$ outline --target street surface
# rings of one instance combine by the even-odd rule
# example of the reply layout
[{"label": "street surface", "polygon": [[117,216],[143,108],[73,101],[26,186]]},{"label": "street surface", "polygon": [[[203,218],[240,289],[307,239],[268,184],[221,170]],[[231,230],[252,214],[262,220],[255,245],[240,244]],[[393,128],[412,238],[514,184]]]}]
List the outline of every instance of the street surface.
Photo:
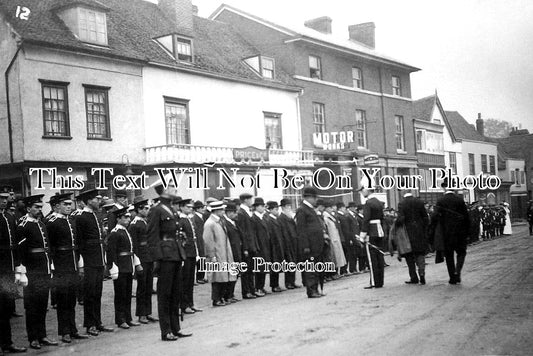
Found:
[{"label": "street surface", "polygon": [[[210,298],[210,285],[195,286],[196,305],[205,311],[192,315],[186,315],[182,325],[184,331],[193,332],[193,336],[173,342],[161,342],[158,324],[143,325],[129,330],[117,329],[113,332],[56,347],[44,347],[39,351],[29,350],[27,354],[90,355],[328,355],[533,355],[533,237],[528,235],[526,226],[514,226],[514,235],[483,242],[469,247],[460,285],[449,285],[445,263],[434,265],[434,257],[427,258],[426,285],[405,285],[408,275],[406,264],[388,256],[386,260],[391,266],[385,269],[385,285],[383,289],[364,290],[369,278],[368,273],[350,276],[325,284],[327,296],[319,299],[308,299],[303,288],[251,300],[245,300],[229,306],[212,308]],[[111,281],[105,281],[102,318],[106,325],[113,325],[113,290]],[[27,346],[23,318],[16,318],[12,320],[15,343]],[[47,326],[50,338],[57,338],[56,312],[50,308]],[[82,308],[77,306],[77,321],[81,325],[83,317]],[[22,312],[22,300],[17,300],[17,311]],[[241,299],[239,287],[235,296]]]}]

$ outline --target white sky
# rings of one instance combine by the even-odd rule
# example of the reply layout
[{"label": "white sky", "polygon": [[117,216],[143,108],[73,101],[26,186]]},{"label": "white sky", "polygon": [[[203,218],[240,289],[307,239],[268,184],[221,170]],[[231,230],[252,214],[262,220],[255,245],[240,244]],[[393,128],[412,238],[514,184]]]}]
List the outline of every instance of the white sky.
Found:
[{"label": "white sky", "polygon": [[[332,17],[333,36],[348,38],[348,25],[371,21],[376,23],[376,50],[422,69],[411,76],[411,86],[414,100],[429,95],[437,89],[440,98],[446,110],[457,110],[472,124],[480,111],[483,118],[493,118],[509,121],[533,132],[533,1],[529,0],[402,0],[352,0],[348,1],[332,0],[271,0],[267,1],[227,0],[227,4],[274,22],[299,26],[306,20],[322,16]],[[207,17],[221,4],[220,0],[192,0],[198,6],[200,16]]]}]

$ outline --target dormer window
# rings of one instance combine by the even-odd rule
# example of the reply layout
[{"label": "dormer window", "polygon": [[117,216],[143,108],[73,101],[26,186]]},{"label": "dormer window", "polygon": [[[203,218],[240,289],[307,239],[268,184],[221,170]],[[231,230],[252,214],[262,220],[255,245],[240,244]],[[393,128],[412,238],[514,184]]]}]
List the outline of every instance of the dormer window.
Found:
[{"label": "dormer window", "polygon": [[177,35],[171,34],[172,35],[163,36],[155,39],[162,47],[166,49],[169,54],[179,61],[188,62],[193,63],[193,43],[192,39],[183,37]]},{"label": "dormer window", "polygon": [[253,69],[256,73],[264,78],[269,79],[274,79],[275,65],[274,59],[268,57],[260,56],[256,56],[245,59],[244,62]]},{"label": "dormer window", "polygon": [[107,7],[93,7],[76,6],[77,4],[73,3],[57,9],[57,14],[64,22],[67,26],[78,39],[89,44],[104,46],[108,46],[107,20],[106,11],[108,11]]}]

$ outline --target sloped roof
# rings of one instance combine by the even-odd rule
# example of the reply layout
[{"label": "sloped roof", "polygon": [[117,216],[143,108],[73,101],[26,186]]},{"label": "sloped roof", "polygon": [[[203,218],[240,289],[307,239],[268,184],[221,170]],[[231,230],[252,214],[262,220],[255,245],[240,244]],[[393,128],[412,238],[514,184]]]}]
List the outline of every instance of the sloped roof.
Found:
[{"label": "sloped roof", "polygon": [[[94,7],[108,8],[107,13],[108,47],[90,46],[79,40],[69,29],[57,14],[57,9],[74,3],[66,0],[1,0],[0,11],[25,42],[51,47],[146,63],[156,63],[173,66],[179,69],[202,71],[238,80],[243,80],[269,86],[283,87],[296,90],[294,83],[288,74],[276,67],[274,80],[263,79],[242,63],[244,58],[260,54],[258,49],[251,45],[228,24],[193,16],[194,30],[194,64],[177,62],[152,39],[177,32],[170,21],[157,5],[143,0],[76,0],[75,3]],[[15,17],[16,9],[18,5],[28,7],[31,11],[29,20],[22,20]]]},{"label": "sloped roof", "polygon": [[455,138],[459,140],[463,139],[475,141],[486,142],[491,142],[483,136],[479,134],[473,125],[468,123],[462,115],[456,111],[445,111],[446,117],[448,121],[449,125],[449,129],[452,131]]},{"label": "sloped roof", "polygon": [[435,94],[430,96],[413,101],[413,118],[416,120],[431,121],[434,105],[435,107]]},{"label": "sloped roof", "polygon": [[515,135],[504,138],[495,139],[503,149],[510,157],[526,159],[530,156],[533,151],[533,134],[526,134],[522,135]]},{"label": "sloped roof", "polygon": [[217,20],[216,19],[218,15],[224,10],[231,11],[245,16],[258,22],[263,23],[296,39],[301,38],[307,38],[319,41],[326,44],[333,45],[342,49],[350,51],[356,54],[360,54],[368,56],[377,60],[382,60],[397,65],[402,66],[413,72],[415,71],[419,71],[420,69],[393,58],[383,54],[361,43],[347,39],[342,39],[330,34],[325,34],[308,27],[291,25],[277,24],[255,15],[251,14],[227,4],[221,4],[208,18]]}]

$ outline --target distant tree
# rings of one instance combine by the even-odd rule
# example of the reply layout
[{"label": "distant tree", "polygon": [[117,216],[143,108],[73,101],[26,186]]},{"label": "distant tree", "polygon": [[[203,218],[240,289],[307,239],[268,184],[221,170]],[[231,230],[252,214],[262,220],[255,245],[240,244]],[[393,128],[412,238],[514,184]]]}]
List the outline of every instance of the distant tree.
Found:
[{"label": "distant tree", "polygon": [[513,125],[509,122],[503,120],[499,120],[491,118],[484,120],[484,134],[489,137],[496,138],[501,138],[508,137],[512,129]]}]

